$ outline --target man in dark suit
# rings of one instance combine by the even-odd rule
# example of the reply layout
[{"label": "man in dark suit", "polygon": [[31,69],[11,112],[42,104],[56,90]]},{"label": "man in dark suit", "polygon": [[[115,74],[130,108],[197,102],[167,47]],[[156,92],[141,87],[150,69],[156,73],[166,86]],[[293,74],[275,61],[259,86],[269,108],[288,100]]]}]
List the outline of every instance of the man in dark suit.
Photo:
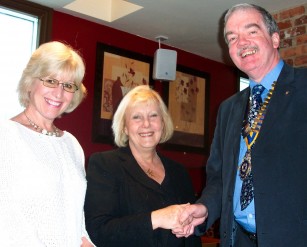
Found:
[{"label": "man in dark suit", "polygon": [[[188,206],[181,216],[181,221],[185,226],[181,229],[173,229],[173,233],[179,237],[188,236],[194,233],[201,234],[220,217],[221,246],[246,247],[285,247],[293,246],[300,247],[307,246],[307,102],[307,69],[296,69],[289,66],[281,60],[278,50],[280,39],[278,27],[272,16],[265,10],[259,6],[247,4],[240,4],[231,8],[225,15],[224,35],[229,48],[230,56],[237,67],[248,75],[250,83],[250,87],[234,95],[222,103],[219,109],[214,137],[207,165],[207,183],[200,198],[195,204]],[[253,94],[257,87],[257,94]]]}]

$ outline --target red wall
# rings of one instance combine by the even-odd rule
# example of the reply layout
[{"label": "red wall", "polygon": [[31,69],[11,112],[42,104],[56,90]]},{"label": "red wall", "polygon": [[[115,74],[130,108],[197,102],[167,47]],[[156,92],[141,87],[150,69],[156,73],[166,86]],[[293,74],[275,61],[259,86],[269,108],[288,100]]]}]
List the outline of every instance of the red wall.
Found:
[{"label": "red wall", "polygon": [[[88,96],[75,111],[62,117],[56,124],[62,129],[66,129],[77,137],[84,150],[87,160],[91,153],[111,149],[111,145],[99,143],[93,143],[91,139],[92,132],[92,120],[95,71],[96,47],[96,43],[99,42],[120,48],[143,54],[152,57],[158,47],[158,43],[149,40],[88,21],[69,15],[55,11],[53,16],[52,39],[66,42],[81,52],[84,58],[86,65],[86,74],[84,83],[88,91]],[[209,120],[209,144],[211,142],[215,125],[215,120],[218,107],[221,101],[233,94],[236,90],[236,74],[234,68],[181,50],[177,50],[177,64],[178,64],[208,73],[210,75]],[[159,150],[164,154],[171,158],[180,162],[190,168],[189,171],[192,177],[195,188],[195,192],[200,192],[204,182],[204,173],[202,168],[205,164],[207,159],[207,154],[199,154],[179,151]],[[160,82],[155,82],[155,89],[161,93],[162,86]],[[168,48],[163,45],[162,48]]]}]

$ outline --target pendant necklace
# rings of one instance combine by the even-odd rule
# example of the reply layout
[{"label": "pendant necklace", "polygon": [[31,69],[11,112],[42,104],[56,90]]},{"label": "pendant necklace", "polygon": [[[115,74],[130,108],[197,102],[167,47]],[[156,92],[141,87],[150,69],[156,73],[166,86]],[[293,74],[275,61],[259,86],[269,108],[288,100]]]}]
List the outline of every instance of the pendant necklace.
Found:
[{"label": "pendant necklace", "polygon": [[49,131],[45,129],[42,128],[32,121],[27,115],[25,111],[24,110],[24,115],[25,115],[29,123],[35,130],[36,131],[45,135],[50,136],[60,137],[60,133],[58,128],[53,125],[53,127],[54,131]]},{"label": "pendant necklace", "polygon": [[151,177],[154,178],[155,177],[154,174],[153,169],[152,171],[149,167],[146,171],[146,174]]}]

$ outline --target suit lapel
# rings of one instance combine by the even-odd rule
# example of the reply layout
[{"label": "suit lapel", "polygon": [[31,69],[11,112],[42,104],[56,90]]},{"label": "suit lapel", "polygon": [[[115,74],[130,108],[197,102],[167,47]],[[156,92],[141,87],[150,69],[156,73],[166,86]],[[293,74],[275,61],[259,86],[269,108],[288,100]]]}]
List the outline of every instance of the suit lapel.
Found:
[{"label": "suit lapel", "polygon": [[233,147],[234,161],[235,167],[238,163],[238,159],[239,153],[240,147],[239,149],[240,144],[242,128],[243,122],[247,108],[249,99],[250,91],[249,87],[245,89],[237,96],[232,109],[232,113],[233,124],[232,129],[233,129],[232,133]]},{"label": "suit lapel", "polygon": [[[294,71],[292,68],[285,64],[283,68],[277,81],[276,86],[269,104],[268,107],[257,141],[257,143],[264,139],[264,141],[268,135],[269,137],[269,131],[273,128],[275,124],[279,124],[279,121],[285,110],[291,101],[295,88],[293,84],[294,78]],[[255,147],[256,148],[257,144]]]}]

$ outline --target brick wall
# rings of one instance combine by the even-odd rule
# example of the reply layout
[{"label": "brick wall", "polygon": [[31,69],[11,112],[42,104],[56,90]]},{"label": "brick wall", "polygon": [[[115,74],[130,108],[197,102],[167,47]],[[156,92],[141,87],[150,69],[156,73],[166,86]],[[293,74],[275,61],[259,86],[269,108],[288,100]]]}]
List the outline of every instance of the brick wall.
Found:
[{"label": "brick wall", "polygon": [[307,67],[307,3],[302,5],[298,6],[276,12],[272,13],[279,26],[280,30],[281,43],[280,46],[280,54],[283,59],[289,64],[295,67]]}]

